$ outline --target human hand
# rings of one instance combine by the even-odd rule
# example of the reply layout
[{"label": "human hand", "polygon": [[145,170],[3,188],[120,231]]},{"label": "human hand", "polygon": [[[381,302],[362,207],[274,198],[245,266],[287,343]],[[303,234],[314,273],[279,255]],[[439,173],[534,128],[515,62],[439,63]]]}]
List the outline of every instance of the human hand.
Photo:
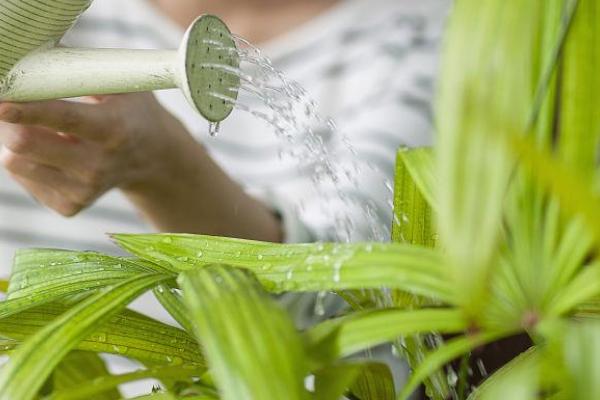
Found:
[{"label": "human hand", "polygon": [[132,94],[128,95],[93,97],[88,104],[65,101],[55,101],[28,103],[1,103],[0,109],[0,142],[3,146],[0,156],[1,163],[12,176],[18,182],[41,203],[65,216],[73,216],[92,204],[109,189],[149,185],[156,179],[164,175],[170,162],[177,157],[177,148],[194,142],[180,122],[172,116],[157,102],[152,94]]}]

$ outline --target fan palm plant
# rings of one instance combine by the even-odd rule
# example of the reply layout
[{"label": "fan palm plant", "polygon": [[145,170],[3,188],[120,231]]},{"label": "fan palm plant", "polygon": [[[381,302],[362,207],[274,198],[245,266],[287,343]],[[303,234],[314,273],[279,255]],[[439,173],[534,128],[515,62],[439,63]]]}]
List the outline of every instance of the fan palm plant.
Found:
[{"label": "fan palm plant", "polygon": [[[161,380],[165,389],[146,396],[153,399],[336,399],[343,395],[353,399],[405,399],[424,382],[429,398],[516,399],[600,399],[600,287],[600,206],[599,191],[600,107],[595,100],[600,90],[600,0],[457,0],[447,35],[437,112],[438,139],[434,149],[400,150],[396,180],[394,244],[275,244],[193,235],[112,235],[115,241],[134,256],[122,258],[59,250],[25,250],[17,253],[6,300],[0,303],[0,334],[9,360],[0,372],[0,399],[119,399],[115,388],[122,383],[151,377]],[[300,333],[270,295],[276,292],[332,291],[346,299],[353,310]],[[377,345],[392,342],[407,358],[413,371],[406,385],[397,394],[387,365],[347,357]],[[126,309],[128,303],[150,289],[182,328],[168,326]],[[109,375],[97,353],[114,353],[142,362],[147,368],[125,375]],[[470,377],[474,355],[485,360],[491,346],[500,346],[504,365],[484,380]],[[525,347],[513,347],[515,337],[524,338]],[[305,385],[306,377],[314,376],[314,389]]]}]

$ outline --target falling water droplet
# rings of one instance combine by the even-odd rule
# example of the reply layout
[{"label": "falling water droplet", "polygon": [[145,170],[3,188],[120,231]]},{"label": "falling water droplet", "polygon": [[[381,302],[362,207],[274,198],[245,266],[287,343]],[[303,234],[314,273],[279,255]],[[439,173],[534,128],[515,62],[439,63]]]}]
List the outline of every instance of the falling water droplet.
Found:
[{"label": "falling water droplet", "polygon": [[179,365],[183,363],[183,359],[179,357],[173,356],[166,356],[165,359],[169,364],[174,365]]},{"label": "falling water droplet", "polygon": [[458,380],[458,376],[456,372],[455,372],[453,368],[449,368],[447,372],[447,380],[450,387],[455,387],[457,384]]},{"label": "falling water droplet", "polygon": [[384,180],[386,181],[384,183],[386,188],[390,193],[394,193],[394,187],[392,182],[388,180]]},{"label": "falling water droplet", "polygon": [[314,314],[318,316],[324,316],[325,314],[325,308],[324,301],[327,295],[327,292],[323,291],[320,292],[316,294],[314,309]]},{"label": "falling water droplet", "polygon": [[209,122],[209,133],[211,137],[215,137],[219,134],[220,130],[220,122],[216,122],[216,123],[211,122],[210,124]]},{"label": "falling water droplet", "polygon": [[391,350],[392,356],[398,359],[402,359],[403,355],[401,351],[398,348],[399,345],[393,345],[391,348]]},{"label": "falling water droplet", "polygon": [[342,262],[336,262],[334,266],[333,282],[338,283],[341,281],[341,270],[343,265]]},{"label": "falling water droplet", "polygon": [[113,351],[119,354],[124,354],[128,351],[128,347],[124,346],[113,345],[112,347]]},{"label": "falling water droplet", "polygon": [[483,362],[481,358],[479,358],[476,363],[477,365],[477,367],[481,376],[481,377],[486,378],[488,375],[488,373]]}]

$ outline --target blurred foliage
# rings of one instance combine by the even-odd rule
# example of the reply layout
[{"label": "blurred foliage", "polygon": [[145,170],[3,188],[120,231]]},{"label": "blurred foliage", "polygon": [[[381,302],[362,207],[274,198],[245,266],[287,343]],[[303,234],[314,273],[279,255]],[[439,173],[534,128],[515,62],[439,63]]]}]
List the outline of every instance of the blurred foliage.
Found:
[{"label": "blurred foliage", "polygon": [[[334,244],[276,244],[194,235],[114,235],[112,239],[134,256],[126,258],[60,250],[25,250],[17,253],[6,299],[0,303],[0,348],[10,359],[0,371],[0,400],[119,398],[118,385],[152,377],[164,385],[145,399],[335,399],[344,395],[351,399],[406,399],[424,382],[428,396],[435,399],[600,399],[600,196],[600,108],[596,97],[600,91],[600,0],[456,0],[448,31],[437,108],[438,141],[434,149],[401,150],[398,157],[394,243]],[[348,300],[352,310],[300,333],[269,293],[331,291]],[[397,394],[388,365],[348,357],[388,342],[407,359],[413,370],[408,382]],[[151,290],[183,328],[172,327],[125,309],[131,300]],[[501,346],[509,361],[472,387],[474,361],[493,346]],[[110,375],[96,353],[113,353],[136,360],[147,367],[125,375]],[[530,340],[529,350],[512,348],[508,339],[520,334]],[[304,384],[309,376],[315,380],[313,386]]]}]

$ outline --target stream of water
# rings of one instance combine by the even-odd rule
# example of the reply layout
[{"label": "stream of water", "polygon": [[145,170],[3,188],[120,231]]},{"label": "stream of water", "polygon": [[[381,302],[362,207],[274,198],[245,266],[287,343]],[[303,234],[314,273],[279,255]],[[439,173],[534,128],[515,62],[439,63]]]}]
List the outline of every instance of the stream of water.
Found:
[{"label": "stream of water", "polygon": [[[218,41],[208,40],[204,43],[232,53],[240,58],[240,69],[214,64],[204,64],[205,67],[219,68],[240,78],[241,84],[239,88],[231,88],[231,95],[213,92],[213,97],[232,103],[237,110],[247,113],[266,122],[279,143],[279,157],[293,162],[300,171],[309,171],[314,192],[323,202],[321,207],[331,216],[332,232],[331,239],[340,242],[352,242],[356,229],[369,230],[362,233],[361,240],[376,241],[388,241],[390,237],[390,221],[382,221],[380,214],[392,215],[393,201],[393,185],[375,165],[360,159],[358,152],[346,135],[338,130],[335,122],[330,118],[321,114],[317,104],[300,84],[285,77],[259,49],[240,37],[233,36],[236,47],[225,47]],[[369,196],[355,197],[348,194],[364,192],[357,177],[366,170],[381,177],[381,185],[387,189],[384,202],[389,210],[380,210],[381,205]],[[260,101],[260,107],[250,106],[243,101],[244,95]],[[218,136],[220,126],[211,124],[208,129],[211,136]],[[304,204],[298,203],[296,212],[302,215]],[[336,209],[335,204],[346,205]],[[347,210],[359,210],[351,213]]]}]

